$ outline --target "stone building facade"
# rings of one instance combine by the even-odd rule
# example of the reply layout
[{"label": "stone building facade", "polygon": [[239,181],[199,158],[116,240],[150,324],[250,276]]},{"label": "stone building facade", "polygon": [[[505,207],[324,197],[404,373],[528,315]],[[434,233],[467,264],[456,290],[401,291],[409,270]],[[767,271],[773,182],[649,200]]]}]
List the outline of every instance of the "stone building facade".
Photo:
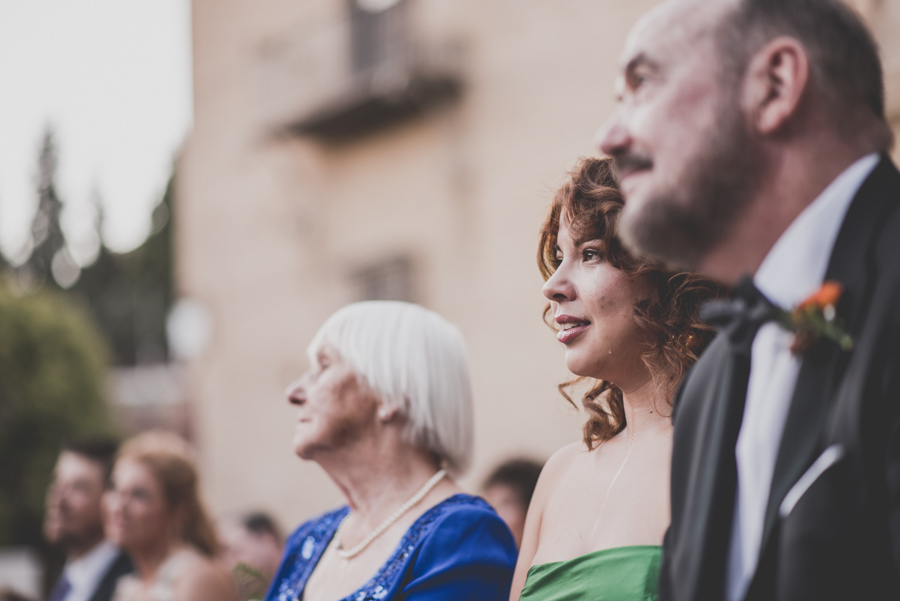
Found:
[{"label": "stone building facade", "polygon": [[[552,193],[579,156],[596,153],[592,137],[614,107],[613,86],[618,57],[629,29],[657,0],[452,0],[193,0],[195,121],[178,170],[177,276],[181,295],[203,311],[210,326],[206,346],[187,363],[188,387],[209,500],[218,513],[252,507],[270,509],[288,526],[339,502],[338,493],[319,468],[293,457],[290,444],[296,413],[286,402],[283,388],[306,369],[305,346],[321,322],[343,304],[367,298],[407,298],[435,310],[460,326],[468,342],[476,402],[476,463],[461,483],[474,491],[492,465],[514,454],[544,459],[561,446],[580,437],[581,415],[561,398],[555,386],[567,379],[562,350],[540,316],[545,305],[535,259],[538,230]],[[896,42],[900,2],[861,0],[854,3],[869,17],[885,47],[893,115],[899,117],[900,43]]]}]

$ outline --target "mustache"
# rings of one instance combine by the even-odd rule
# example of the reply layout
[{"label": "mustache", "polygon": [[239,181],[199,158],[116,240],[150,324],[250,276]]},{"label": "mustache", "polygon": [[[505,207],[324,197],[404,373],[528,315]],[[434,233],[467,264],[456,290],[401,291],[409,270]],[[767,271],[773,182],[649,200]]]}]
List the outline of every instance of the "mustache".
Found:
[{"label": "mustache", "polygon": [[653,161],[647,154],[635,151],[624,151],[612,154],[611,158],[613,159],[616,170],[619,174],[635,171],[651,169],[653,166]]}]

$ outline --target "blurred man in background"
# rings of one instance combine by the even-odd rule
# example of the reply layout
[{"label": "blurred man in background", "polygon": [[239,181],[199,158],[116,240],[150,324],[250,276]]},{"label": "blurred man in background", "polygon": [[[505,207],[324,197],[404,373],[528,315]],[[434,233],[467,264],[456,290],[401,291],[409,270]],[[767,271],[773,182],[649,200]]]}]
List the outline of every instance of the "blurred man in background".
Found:
[{"label": "blurred man in background", "polygon": [[498,465],[485,481],[482,489],[485,500],[494,507],[498,514],[506,523],[514,535],[517,546],[520,546],[528,508],[542,468],[541,463],[528,459],[512,459]]},{"label": "blurred man in background", "polygon": [[133,570],[130,558],[104,538],[102,500],[117,448],[115,441],[98,439],[68,444],[63,450],[58,459],[47,495],[44,534],[49,542],[60,547],[66,553],[66,562],[63,572],[47,601],[110,601],[118,578]]},{"label": "blurred man in background", "polygon": [[222,545],[221,564],[233,574],[238,585],[240,599],[249,599],[263,596],[279,566],[283,548],[284,540],[280,529],[273,518],[262,512],[252,512],[229,517],[220,521],[217,534]]}]

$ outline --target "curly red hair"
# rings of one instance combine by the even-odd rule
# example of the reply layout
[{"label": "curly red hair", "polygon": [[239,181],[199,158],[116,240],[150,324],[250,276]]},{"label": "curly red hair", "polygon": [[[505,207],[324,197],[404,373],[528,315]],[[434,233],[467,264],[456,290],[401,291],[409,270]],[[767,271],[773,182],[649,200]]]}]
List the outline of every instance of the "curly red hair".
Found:
[{"label": "curly red hair", "polygon": [[[624,248],[617,234],[617,227],[624,200],[610,159],[582,158],[570,172],[567,180],[555,193],[549,213],[541,229],[538,251],[538,266],[544,279],[549,279],[556,269],[557,236],[562,219],[577,244],[598,239],[606,262],[629,278],[639,278],[650,283],[651,294],[634,305],[634,318],[645,339],[641,356],[666,402],[670,406],[678,383],[714,335],[713,330],[698,318],[699,308],[704,302],[722,296],[725,291],[719,284],[695,274],[668,271],[660,264],[633,255]],[[598,379],[581,400],[589,418],[583,430],[585,444],[591,449],[621,431],[626,424],[622,392],[614,383]],[[567,390],[585,379],[580,377],[559,385],[560,392],[570,403],[575,404]],[[545,322],[555,327],[549,320],[549,304],[544,311]]]}]

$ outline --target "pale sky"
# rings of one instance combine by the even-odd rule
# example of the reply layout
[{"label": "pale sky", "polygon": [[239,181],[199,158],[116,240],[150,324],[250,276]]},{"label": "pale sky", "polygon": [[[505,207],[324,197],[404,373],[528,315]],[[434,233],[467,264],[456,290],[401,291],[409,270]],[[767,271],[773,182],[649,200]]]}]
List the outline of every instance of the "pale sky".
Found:
[{"label": "pale sky", "polygon": [[0,249],[10,258],[21,255],[28,243],[31,219],[36,206],[34,179],[41,138],[47,124],[55,129],[59,155],[58,192],[66,206],[62,222],[77,258],[91,255],[90,229],[94,219],[91,197],[99,193],[105,213],[104,239],[113,250],[124,251],[139,245],[149,231],[150,213],[163,192],[176,154],[192,122],[190,18],[190,0],[0,0]]}]

